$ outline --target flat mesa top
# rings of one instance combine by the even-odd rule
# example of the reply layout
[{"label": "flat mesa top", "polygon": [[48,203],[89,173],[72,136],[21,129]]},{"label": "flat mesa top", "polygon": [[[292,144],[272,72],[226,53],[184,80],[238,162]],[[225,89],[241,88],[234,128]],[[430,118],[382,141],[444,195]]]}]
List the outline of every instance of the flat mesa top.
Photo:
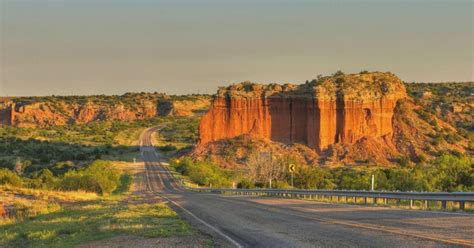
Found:
[{"label": "flat mesa top", "polygon": [[294,84],[266,84],[254,83],[247,81],[220,88],[217,94],[220,97],[241,98],[284,97],[302,97],[315,98],[325,100],[335,100],[341,98],[345,100],[359,100],[361,101],[385,99],[398,99],[405,98],[407,95],[405,87],[403,83],[398,77],[391,73],[387,72],[366,72],[355,74],[344,74],[322,77],[300,85]]}]

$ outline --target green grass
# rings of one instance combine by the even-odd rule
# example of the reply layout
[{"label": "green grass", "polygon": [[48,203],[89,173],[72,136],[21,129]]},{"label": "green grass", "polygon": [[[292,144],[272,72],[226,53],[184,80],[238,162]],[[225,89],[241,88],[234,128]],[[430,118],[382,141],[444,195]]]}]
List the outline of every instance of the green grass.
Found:
[{"label": "green grass", "polygon": [[147,237],[164,237],[171,236],[188,235],[192,234],[192,230],[186,222],[179,218],[177,214],[164,204],[148,204],[126,205],[117,201],[104,199],[99,201],[92,201],[85,203],[71,205],[58,212],[38,216],[20,222],[6,223],[0,227],[0,246],[25,247],[72,247],[80,243],[107,238],[122,234],[135,235]]}]

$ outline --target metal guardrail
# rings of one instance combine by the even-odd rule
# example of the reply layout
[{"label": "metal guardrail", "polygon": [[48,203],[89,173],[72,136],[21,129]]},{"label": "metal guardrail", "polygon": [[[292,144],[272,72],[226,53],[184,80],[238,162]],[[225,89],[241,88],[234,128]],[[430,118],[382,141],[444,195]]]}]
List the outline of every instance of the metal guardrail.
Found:
[{"label": "metal guardrail", "polygon": [[265,189],[226,189],[204,188],[191,188],[187,187],[188,190],[199,192],[225,194],[250,195],[261,195],[281,197],[295,198],[314,199],[318,200],[327,199],[333,200],[335,196],[337,201],[344,198],[347,203],[347,200],[352,198],[354,203],[361,198],[363,199],[363,203],[368,204],[370,199],[372,204],[377,204],[381,199],[386,205],[389,200],[396,200],[399,205],[401,200],[410,200],[410,207],[413,207],[413,201],[424,201],[426,206],[428,206],[428,201],[432,201],[441,202],[441,209],[447,209],[447,202],[459,203],[459,209],[464,210],[466,202],[473,203],[474,201],[474,192],[455,192],[451,193],[445,192],[402,192],[380,191],[366,191],[344,190],[303,190]]}]

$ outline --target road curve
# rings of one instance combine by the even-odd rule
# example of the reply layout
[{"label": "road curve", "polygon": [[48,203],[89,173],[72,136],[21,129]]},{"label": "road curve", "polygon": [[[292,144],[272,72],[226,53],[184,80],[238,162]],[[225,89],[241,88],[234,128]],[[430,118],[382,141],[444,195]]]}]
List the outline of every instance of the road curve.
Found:
[{"label": "road curve", "polygon": [[239,247],[474,247],[474,215],[470,214],[405,210],[380,207],[344,205],[301,200],[246,196],[229,196],[189,192],[176,183],[167,169],[162,165],[158,154],[152,145],[151,135],[160,128],[156,127],[145,130],[140,137],[140,148],[145,164],[145,171],[147,190],[169,202],[171,206],[193,225],[199,229],[213,236],[218,246]]}]

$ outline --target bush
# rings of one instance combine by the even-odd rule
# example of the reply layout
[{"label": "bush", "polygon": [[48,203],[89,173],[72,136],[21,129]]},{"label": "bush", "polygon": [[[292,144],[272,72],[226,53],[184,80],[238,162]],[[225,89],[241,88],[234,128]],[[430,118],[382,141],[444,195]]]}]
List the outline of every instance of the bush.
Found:
[{"label": "bush", "polygon": [[246,189],[250,189],[255,188],[255,184],[251,181],[247,179],[245,179],[241,180],[237,185],[237,188]]},{"label": "bush", "polygon": [[438,172],[435,178],[431,178],[436,182],[437,188],[443,191],[474,191],[474,159],[469,157],[449,155],[443,155],[435,161],[434,164]]},{"label": "bush", "polygon": [[83,190],[100,194],[104,195],[112,193],[120,184],[120,173],[115,169],[111,165],[109,161],[96,160],[90,165],[86,168],[81,170],[75,171],[70,171],[66,173],[63,179],[61,184],[61,188],[67,190]]},{"label": "bush", "polygon": [[190,179],[196,183],[203,186],[222,187],[229,187],[232,185],[230,177],[227,173],[217,166],[209,162],[202,161],[196,162],[188,158],[186,158],[181,161],[173,163],[172,165],[175,166],[176,171],[186,176],[189,176]]},{"label": "bush", "polygon": [[165,152],[169,151],[173,151],[177,150],[176,146],[168,144],[169,145],[159,146],[158,148],[160,151]]},{"label": "bush", "polygon": [[454,144],[459,140],[457,136],[455,134],[451,133],[447,133],[445,136],[446,143],[447,141],[450,144]]},{"label": "bush", "polygon": [[13,172],[9,170],[4,168],[0,168],[0,185],[6,185],[4,184],[15,186],[21,186],[22,184],[22,180],[18,175]]},{"label": "bush", "polygon": [[403,168],[409,167],[410,165],[410,159],[406,156],[401,156],[396,159],[396,160],[399,165]]},{"label": "bush", "polygon": [[294,176],[294,186],[298,188],[309,189],[331,189],[334,187],[332,183],[330,178],[330,174],[325,170],[318,167],[307,167],[299,166]]},{"label": "bush", "polygon": [[336,71],[335,74],[334,72],[332,76],[335,77],[344,76],[345,75],[344,72],[343,72],[340,70]]},{"label": "bush", "polygon": [[31,177],[33,178],[29,180],[28,181],[28,187],[33,188],[54,189],[56,188],[56,185],[58,180],[49,169],[44,169],[40,171],[32,173]]},{"label": "bush", "polygon": [[344,168],[340,170],[336,170],[332,172],[334,177],[334,182],[337,186],[338,189],[353,190],[369,190],[371,186],[370,183],[371,179],[371,175],[364,171],[359,172],[349,168]]}]

